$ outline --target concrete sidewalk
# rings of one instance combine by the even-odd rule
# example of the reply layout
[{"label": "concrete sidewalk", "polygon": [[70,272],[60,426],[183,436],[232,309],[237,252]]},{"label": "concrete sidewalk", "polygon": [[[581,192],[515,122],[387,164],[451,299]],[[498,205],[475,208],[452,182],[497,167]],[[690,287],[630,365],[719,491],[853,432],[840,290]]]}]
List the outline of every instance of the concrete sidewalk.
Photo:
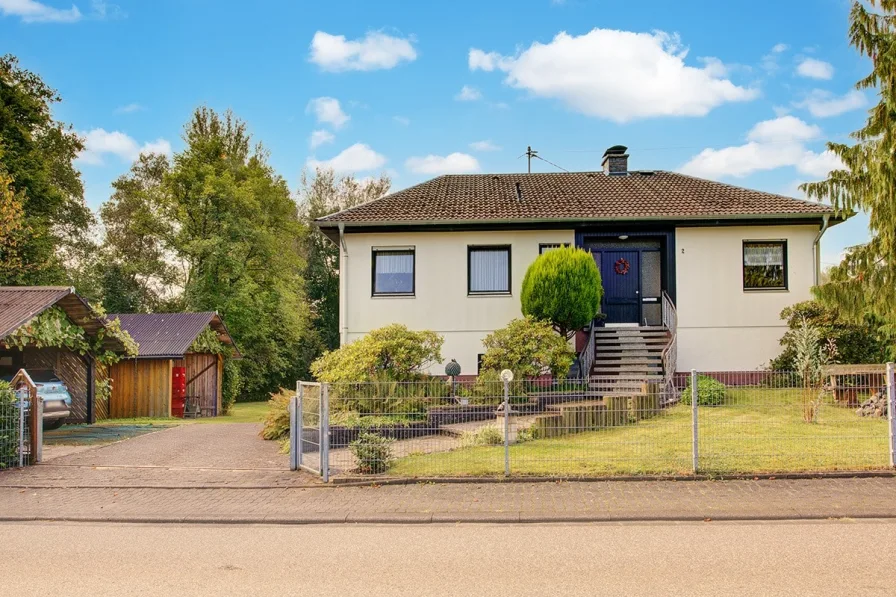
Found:
[{"label": "concrete sidewalk", "polygon": [[896,518],[896,476],[860,478],[788,479],[712,481],[602,481],[596,482],[428,483],[357,487],[345,487],[316,485],[257,487],[237,483],[215,488],[109,487],[80,488],[8,486],[0,488],[0,520],[48,520],[145,522],[285,523],[290,524],[343,522],[504,522],[637,521],[770,520],[846,518]]}]

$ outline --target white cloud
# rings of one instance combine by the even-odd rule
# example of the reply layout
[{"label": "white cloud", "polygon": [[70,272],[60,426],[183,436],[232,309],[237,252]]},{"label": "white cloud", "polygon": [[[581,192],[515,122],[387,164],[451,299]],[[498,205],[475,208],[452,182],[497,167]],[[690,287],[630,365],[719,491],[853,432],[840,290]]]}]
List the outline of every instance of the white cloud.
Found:
[{"label": "white cloud", "polygon": [[324,70],[336,72],[354,70],[366,71],[393,68],[403,61],[413,61],[418,56],[412,44],[413,38],[406,39],[390,36],[380,32],[368,32],[365,37],[348,41],[344,35],[334,35],[318,30],[312,38],[310,61],[318,65]]},{"label": "white cloud", "polygon": [[478,100],[482,98],[481,92],[477,89],[468,85],[464,85],[459,93],[455,97],[456,100],[461,101],[474,101]]},{"label": "white cloud", "polygon": [[341,128],[344,124],[350,120],[349,116],[343,112],[340,103],[337,99],[329,97],[319,97],[311,100],[306,109],[306,113],[311,113],[315,115],[317,122],[330,124],[335,128]]},{"label": "white cloud", "polygon": [[703,68],[684,64],[688,49],[682,47],[678,36],[662,32],[642,33],[604,29],[595,29],[585,35],[573,36],[562,31],[548,44],[536,42],[516,56],[508,57],[474,48],[469,52],[468,63],[471,70],[502,71],[506,73],[505,83],[539,97],[556,98],[583,114],[622,123],[643,118],[667,116],[702,116],[723,103],[751,100],[758,96],[758,90],[738,86],[719,75],[722,62],[712,58],[703,58]]},{"label": "white cloud", "polygon": [[827,177],[830,171],[843,168],[844,166],[840,158],[830,151],[826,150],[819,154],[808,152],[797,165],[797,170],[802,173],[813,177],[819,179]]},{"label": "white cloud", "polygon": [[867,100],[863,93],[857,90],[853,90],[848,92],[842,96],[836,96],[827,91],[816,89],[809,94],[805,100],[793,104],[798,107],[807,109],[813,117],[822,118],[836,116],[846,112],[862,108],[866,106]]},{"label": "white cloud", "polygon": [[812,58],[805,58],[798,64],[796,71],[799,76],[816,79],[829,80],[834,76],[834,67],[829,63]]},{"label": "white cloud", "polygon": [[784,43],[779,43],[774,46],[773,47],[771,51],[774,53],[781,53],[789,49],[788,45]]},{"label": "white cloud", "polygon": [[484,152],[487,151],[500,151],[502,148],[496,145],[490,140],[483,140],[470,143],[470,148],[476,151]]},{"label": "white cloud", "polygon": [[310,134],[309,144],[312,149],[316,148],[324,144],[331,143],[335,140],[335,136],[330,132],[326,130],[315,130]]},{"label": "white cloud", "polygon": [[822,132],[818,126],[808,124],[796,117],[786,115],[773,119],[757,123],[748,133],[747,137],[748,141],[765,142],[773,142],[804,141],[818,138]]},{"label": "white cloud", "polygon": [[320,161],[313,158],[308,160],[307,164],[311,168],[329,168],[339,172],[351,172],[375,170],[383,166],[387,161],[385,157],[371,149],[368,145],[361,143],[356,143],[329,160]]},{"label": "white cloud", "polygon": [[101,128],[97,128],[82,134],[84,141],[84,149],[78,156],[78,162],[90,165],[104,165],[104,156],[113,155],[125,162],[133,161],[142,153],[158,153],[170,155],[172,150],[170,143],[166,140],[161,138],[141,145],[134,139],[128,135],[119,131],[109,132]]},{"label": "white cloud", "polygon": [[138,103],[131,103],[126,105],[120,106],[114,111],[119,114],[123,114],[132,113],[144,110],[146,108]]},{"label": "white cloud", "polygon": [[480,166],[476,158],[468,154],[456,152],[445,156],[440,156],[431,154],[424,157],[412,157],[405,161],[405,165],[407,169],[415,173],[432,175],[452,173],[465,173],[476,172],[480,170]]},{"label": "white cloud", "polygon": [[410,122],[410,119],[406,117],[400,116],[393,116],[393,121],[403,126],[409,126]]},{"label": "white cloud", "polygon": [[829,152],[817,153],[806,148],[805,143],[821,136],[821,131],[817,126],[808,124],[792,116],[785,116],[758,123],[749,131],[746,144],[718,149],[706,148],[680,168],[682,173],[709,178],[743,177],[758,171],[765,171],[785,167],[794,167],[800,173],[819,178],[826,176],[829,171],[840,166],[839,159]]},{"label": "white cloud", "polygon": [[53,22],[60,22],[69,23],[79,21],[83,16],[75,4],[69,9],[55,8],[34,0],[0,0],[0,12],[5,16],[19,16],[24,23]]}]

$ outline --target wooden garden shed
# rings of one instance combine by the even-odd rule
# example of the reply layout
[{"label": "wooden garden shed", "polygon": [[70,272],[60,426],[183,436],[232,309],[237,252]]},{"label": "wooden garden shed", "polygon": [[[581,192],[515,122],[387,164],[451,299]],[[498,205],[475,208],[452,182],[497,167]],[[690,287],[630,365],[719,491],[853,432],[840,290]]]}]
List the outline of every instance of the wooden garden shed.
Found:
[{"label": "wooden garden shed", "polygon": [[[107,323],[90,308],[86,300],[79,296],[73,288],[61,286],[0,286],[0,377],[10,375],[23,368],[53,370],[57,377],[64,382],[72,399],[71,414],[66,422],[73,423],[93,422],[106,417],[105,405],[96,398],[96,382],[97,370],[94,355],[79,353],[64,347],[45,347],[27,346],[22,350],[3,341],[52,307],[60,309],[71,323],[83,329],[87,336],[94,337]],[[124,346],[116,338],[107,335],[103,342],[103,349],[119,352],[124,350]]]},{"label": "wooden garden shed", "polygon": [[151,417],[168,417],[173,415],[172,403],[185,382],[185,394],[191,400],[198,402],[202,416],[216,416],[222,412],[222,384],[224,355],[193,350],[194,342],[207,329],[212,330],[219,341],[231,349],[233,357],[239,358],[239,353],[221,317],[215,312],[196,313],[118,314],[109,316],[120,320],[122,329],[128,332],[139,345],[139,354],[136,358],[123,360],[111,367],[112,389],[109,407],[110,418]]}]

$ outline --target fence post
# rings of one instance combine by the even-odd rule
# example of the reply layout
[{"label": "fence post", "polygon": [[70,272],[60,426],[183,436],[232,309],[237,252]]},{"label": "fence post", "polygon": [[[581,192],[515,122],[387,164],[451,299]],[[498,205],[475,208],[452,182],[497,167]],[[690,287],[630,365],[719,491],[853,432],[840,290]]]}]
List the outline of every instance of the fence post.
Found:
[{"label": "fence post", "polygon": [[510,476],[510,470],[509,448],[510,416],[509,391],[509,380],[504,379],[503,383],[504,387],[504,400],[503,404],[504,424],[504,460],[505,476]]},{"label": "fence post", "polygon": [[896,377],[894,377],[894,371],[896,367],[893,362],[888,362],[886,366],[887,401],[889,436],[889,464],[891,468],[896,467],[896,438],[893,437],[896,435],[896,416],[894,416],[894,410],[896,410]]},{"label": "fence post", "polygon": [[699,455],[698,442],[698,378],[696,369],[691,369],[691,391],[692,413],[692,468],[695,475],[698,471],[698,459]]},{"label": "fence post", "polygon": [[18,465],[20,469],[24,466],[25,432],[25,400],[24,391],[20,390],[16,392],[18,412]]},{"label": "fence post", "polygon": [[304,435],[304,386],[301,382],[297,382],[297,405],[298,409],[297,424],[298,435],[296,451],[297,455],[297,469],[303,465],[303,455],[304,445],[303,441]]},{"label": "fence post", "polygon": [[320,465],[323,482],[328,482],[329,478],[329,383],[322,383],[320,389],[321,392],[320,399]]},{"label": "fence post", "polygon": [[[298,395],[290,399],[289,407],[290,425],[289,437],[290,445],[289,453],[290,455],[290,470],[294,471],[298,470],[297,435],[300,431],[297,426],[298,410]],[[300,387],[297,382],[297,394]]]},{"label": "fence post", "polygon": [[44,411],[43,399],[39,396],[35,390],[33,394],[35,399],[32,402],[32,410],[34,413],[32,442],[31,453],[31,464],[42,463],[43,427],[43,409]]}]

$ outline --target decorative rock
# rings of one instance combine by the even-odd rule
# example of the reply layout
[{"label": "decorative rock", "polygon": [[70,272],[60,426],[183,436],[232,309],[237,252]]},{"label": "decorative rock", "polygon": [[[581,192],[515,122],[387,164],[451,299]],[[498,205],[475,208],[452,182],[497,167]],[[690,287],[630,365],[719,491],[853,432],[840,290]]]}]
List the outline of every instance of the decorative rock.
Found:
[{"label": "decorative rock", "polygon": [[885,418],[888,416],[887,397],[885,389],[881,389],[873,394],[868,399],[864,401],[856,411],[857,415],[865,417],[872,417]]}]

